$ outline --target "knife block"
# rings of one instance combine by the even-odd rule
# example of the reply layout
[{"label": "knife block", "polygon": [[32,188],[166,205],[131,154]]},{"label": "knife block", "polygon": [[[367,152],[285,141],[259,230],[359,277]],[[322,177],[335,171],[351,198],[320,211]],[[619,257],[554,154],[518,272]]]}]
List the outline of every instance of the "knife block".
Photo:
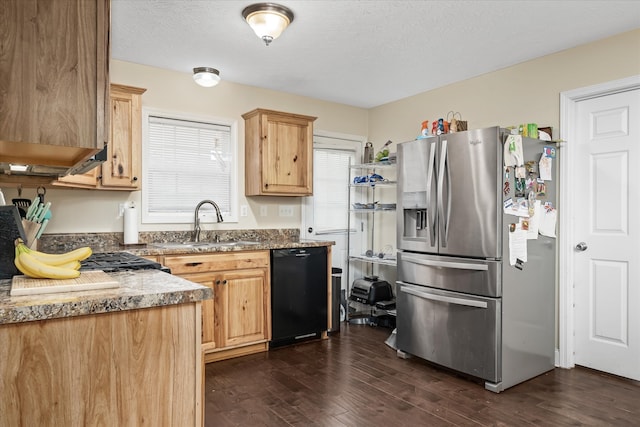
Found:
[{"label": "knife block", "polygon": [[22,219],[22,225],[25,232],[26,237],[26,241],[25,241],[27,245],[30,249],[37,250],[37,241],[36,236],[41,225],[37,223]]},{"label": "knife block", "polygon": [[18,274],[20,274],[14,264],[15,252],[14,240],[18,238],[27,239],[21,222],[17,207],[13,205],[6,206],[0,206],[0,279],[5,278],[10,278]]}]

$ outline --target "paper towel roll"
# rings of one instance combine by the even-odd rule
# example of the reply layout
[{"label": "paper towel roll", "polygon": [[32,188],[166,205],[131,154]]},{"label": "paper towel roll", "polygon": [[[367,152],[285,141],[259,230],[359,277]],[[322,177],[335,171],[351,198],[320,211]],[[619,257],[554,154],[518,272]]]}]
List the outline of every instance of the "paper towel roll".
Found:
[{"label": "paper towel roll", "polygon": [[130,206],[125,208],[124,213],[124,244],[138,244],[138,214],[137,210],[135,206]]}]

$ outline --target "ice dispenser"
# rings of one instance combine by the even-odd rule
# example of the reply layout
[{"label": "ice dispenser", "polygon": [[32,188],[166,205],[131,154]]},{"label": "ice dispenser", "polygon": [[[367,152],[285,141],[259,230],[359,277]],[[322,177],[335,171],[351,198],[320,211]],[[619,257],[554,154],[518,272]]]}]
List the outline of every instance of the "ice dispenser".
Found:
[{"label": "ice dispenser", "polygon": [[435,148],[428,142],[424,140],[417,140],[398,144],[398,163],[402,165],[398,170],[398,195],[397,206],[401,211],[398,216],[397,233],[397,246],[399,250],[420,251],[426,251],[438,245],[435,239],[435,200],[431,200],[435,192],[433,176],[435,172],[434,164]]}]

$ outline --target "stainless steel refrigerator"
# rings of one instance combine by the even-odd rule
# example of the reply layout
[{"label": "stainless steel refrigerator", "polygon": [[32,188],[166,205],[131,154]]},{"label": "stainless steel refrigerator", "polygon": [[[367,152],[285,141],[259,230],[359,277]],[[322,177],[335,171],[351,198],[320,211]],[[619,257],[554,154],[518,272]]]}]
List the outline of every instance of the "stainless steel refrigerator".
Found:
[{"label": "stainless steel refrigerator", "polygon": [[[539,162],[545,147],[552,143],[522,137],[518,152],[503,148],[507,134],[497,126],[405,142],[398,145],[398,205],[397,240],[398,253],[397,310],[397,347],[399,355],[413,355],[482,380],[488,390],[498,392],[554,368],[555,342],[555,274],[556,238],[536,234],[525,241],[526,257],[522,255],[522,241],[509,234],[527,227],[534,219],[513,214],[512,203],[536,206],[535,200],[541,200],[535,215],[542,216],[540,205],[555,209],[555,181],[540,180]],[[523,170],[505,166],[505,155],[509,163],[524,164],[525,180],[521,178]],[[510,258],[510,251],[519,256],[515,263]]]}]

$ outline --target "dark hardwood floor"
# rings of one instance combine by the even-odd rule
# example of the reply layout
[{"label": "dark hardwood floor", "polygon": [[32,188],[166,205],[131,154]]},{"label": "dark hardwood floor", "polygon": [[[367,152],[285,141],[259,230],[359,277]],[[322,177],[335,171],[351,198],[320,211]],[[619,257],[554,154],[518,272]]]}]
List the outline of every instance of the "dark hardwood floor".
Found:
[{"label": "dark hardwood floor", "polygon": [[640,383],[581,368],[568,370],[557,369],[497,394],[485,390],[481,384],[434,367],[417,358],[405,360],[398,358],[395,351],[383,343],[391,330],[363,325],[343,325],[341,331],[328,339],[279,349],[268,352],[206,365],[205,426],[439,426],[443,425],[520,426],[526,425],[547,426],[581,425],[594,426],[640,426]]}]

